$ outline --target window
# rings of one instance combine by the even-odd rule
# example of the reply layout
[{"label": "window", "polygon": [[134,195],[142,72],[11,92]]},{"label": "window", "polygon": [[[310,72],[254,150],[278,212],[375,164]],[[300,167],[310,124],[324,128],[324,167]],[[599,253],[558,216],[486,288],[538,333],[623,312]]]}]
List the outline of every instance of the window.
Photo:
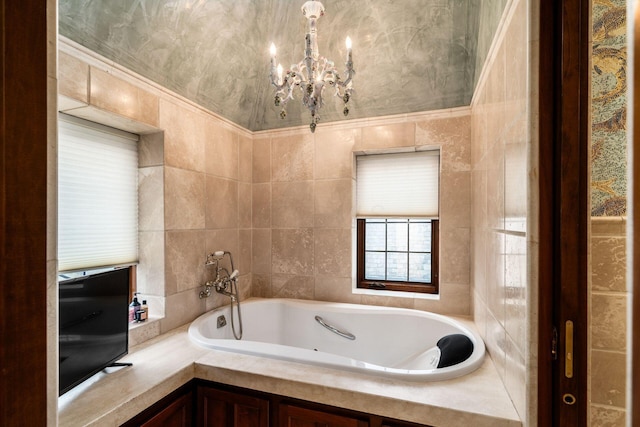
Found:
[{"label": "window", "polygon": [[421,152],[363,156],[357,157],[357,285],[360,288],[428,293],[438,293],[438,265],[439,223],[438,219],[439,175],[439,150]]},{"label": "window", "polygon": [[58,253],[59,271],[76,271],[102,267],[132,264],[138,262],[138,200],[137,185],[138,169],[137,136],[124,132],[61,114],[59,122],[58,155]]}]

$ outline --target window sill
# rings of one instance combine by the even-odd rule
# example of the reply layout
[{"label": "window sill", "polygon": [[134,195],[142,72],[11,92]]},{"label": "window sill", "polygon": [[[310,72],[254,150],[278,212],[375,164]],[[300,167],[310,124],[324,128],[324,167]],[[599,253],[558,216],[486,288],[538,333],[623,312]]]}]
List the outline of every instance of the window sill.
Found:
[{"label": "window sill", "polygon": [[403,292],[399,291],[379,290],[375,290],[359,288],[353,288],[352,291],[353,294],[366,295],[379,296],[401,298],[409,298],[437,301],[441,300],[439,294],[431,294],[415,292]]},{"label": "window sill", "polygon": [[150,316],[146,321],[137,323],[129,323],[129,341],[128,348],[138,345],[155,337],[160,335],[161,328],[160,327],[160,321],[164,316]]}]

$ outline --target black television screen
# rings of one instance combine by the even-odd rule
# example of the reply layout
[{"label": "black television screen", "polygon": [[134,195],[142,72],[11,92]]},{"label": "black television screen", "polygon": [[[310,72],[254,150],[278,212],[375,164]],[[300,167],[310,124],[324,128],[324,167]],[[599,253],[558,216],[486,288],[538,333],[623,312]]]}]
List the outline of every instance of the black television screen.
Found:
[{"label": "black television screen", "polygon": [[83,276],[59,282],[59,395],[63,394],[128,353],[129,268],[123,268],[91,275]]}]

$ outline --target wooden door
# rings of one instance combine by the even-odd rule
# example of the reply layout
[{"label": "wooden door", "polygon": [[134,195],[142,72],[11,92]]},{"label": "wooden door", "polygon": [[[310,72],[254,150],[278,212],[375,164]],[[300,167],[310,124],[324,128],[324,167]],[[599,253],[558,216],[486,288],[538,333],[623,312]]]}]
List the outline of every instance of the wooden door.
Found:
[{"label": "wooden door", "polygon": [[308,409],[282,403],[279,407],[279,427],[368,427],[369,423],[359,419],[341,415],[315,410]]},{"label": "wooden door", "polygon": [[202,386],[198,386],[197,393],[197,426],[216,427],[268,427],[269,419],[269,402],[265,399],[258,398],[251,396],[219,390],[213,388]]},{"label": "wooden door", "polygon": [[538,425],[570,427],[587,425],[587,283],[588,277],[587,238],[589,213],[588,206],[589,117],[590,99],[589,37],[590,31],[590,0],[543,0],[540,4],[539,166],[540,172],[539,269]]}]

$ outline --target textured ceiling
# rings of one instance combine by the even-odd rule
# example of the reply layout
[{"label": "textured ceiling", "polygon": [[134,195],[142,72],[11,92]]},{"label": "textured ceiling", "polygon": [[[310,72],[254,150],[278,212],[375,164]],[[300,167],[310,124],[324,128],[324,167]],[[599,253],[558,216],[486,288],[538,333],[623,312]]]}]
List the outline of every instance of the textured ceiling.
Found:
[{"label": "textured ceiling", "polygon": [[[306,22],[301,12],[302,0],[59,0],[59,26],[61,34],[250,130],[260,130],[308,124],[311,120],[308,111],[302,107],[298,92],[288,106],[286,120],[279,119],[279,109],[273,106],[273,91],[269,83],[269,45],[273,41],[278,48],[278,60],[286,67],[302,60]],[[506,0],[324,0],[325,14],[318,22],[319,48],[320,54],[334,61],[341,71],[346,53],[343,39],[348,35],[353,40],[354,80],[355,93],[350,104],[350,119],[450,108],[469,105],[476,81]],[[321,122],[342,120],[342,104],[330,96],[320,112]]]}]

